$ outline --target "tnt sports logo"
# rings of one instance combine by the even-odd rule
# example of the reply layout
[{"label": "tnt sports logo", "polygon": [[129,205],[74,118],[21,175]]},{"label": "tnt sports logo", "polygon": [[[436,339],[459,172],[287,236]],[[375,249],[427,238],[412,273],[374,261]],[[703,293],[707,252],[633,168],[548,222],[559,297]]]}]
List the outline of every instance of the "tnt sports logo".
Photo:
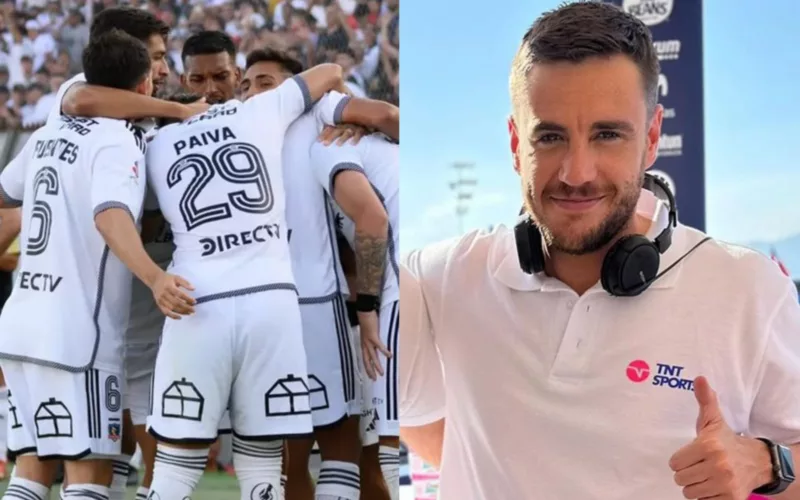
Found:
[{"label": "tnt sports logo", "polygon": [[[656,363],[656,372],[652,379],[652,385],[682,390],[693,391],[693,380],[681,377],[684,367],[680,366],[661,363]],[[647,381],[651,377],[652,370],[649,364],[643,360],[635,360],[628,364],[626,371],[626,375],[631,382],[640,383]]]},{"label": "tnt sports logo", "polygon": [[671,14],[673,9],[673,0],[623,0],[623,9],[628,13],[633,15],[639,19],[647,26],[653,26],[661,23],[667,20]]}]

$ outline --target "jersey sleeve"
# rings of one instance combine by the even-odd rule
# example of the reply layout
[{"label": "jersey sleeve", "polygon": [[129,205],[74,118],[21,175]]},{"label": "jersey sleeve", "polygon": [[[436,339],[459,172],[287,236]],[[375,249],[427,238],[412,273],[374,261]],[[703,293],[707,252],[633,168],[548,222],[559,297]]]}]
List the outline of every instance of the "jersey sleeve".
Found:
[{"label": "jersey sleeve", "polygon": [[764,437],[783,444],[793,444],[800,443],[800,398],[794,397],[800,384],[800,306],[795,285],[787,278],[787,289],[783,299],[778,305],[770,324],[769,336],[756,386],[756,391],[750,419],[750,435],[758,437]]},{"label": "jersey sleeve", "polygon": [[62,115],[62,102],[67,92],[73,85],[87,82],[84,73],[79,73],[79,74],[68,80],[60,86],[57,92],[55,102],[48,115],[47,124],[51,124],[55,121],[59,120]]},{"label": "jersey sleeve", "polygon": [[31,138],[26,145],[2,171],[0,175],[0,194],[6,207],[17,207],[22,205],[24,192],[25,172],[25,168],[29,155],[28,146],[31,142]]},{"label": "jersey sleeve", "polygon": [[416,427],[433,423],[445,417],[445,390],[443,369],[422,287],[420,281],[419,254],[410,254],[400,266],[400,284],[401,316],[399,338],[399,350],[402,354],[399,358],[399,407],[400,419],[404,427]]},{"label": "jersey sleeve", "polygon": [[91,190],[92,204],[95,216],[105,210],[112,208],[120,208],[125,210],[130,214],[134,221],[138,221],[144,202],[146,183],[144,164],[142,154],[136,146],[131,144],[114,144],[102,146],[95,156],[92,168],[92,186]]},{"label": "jersey sleeve", "polygon": [[320,125],[337,125],[341,123],[344,110],[351,97],[335,91],[332,91],[325,94],[314,106],[313,110],[315,118]]},{"label": "jersey sleeve", "polygon": [[364,173],[364,169],[360,151],[356,148],[358,147],[348,143],[341,146],[333,144],[327,146],[319,142],[315,142],[311,149],[311,163],[313,172],[315,177],[331,196],[333,196],[334,188],[334,181],[337,174],[346,170],[353,170]]},{"label": "jersey sleeve", "polygon": [[278,132],[273,127],[277,126],[279,133],[285,133],[286,129],[300,116],[312,108],[311,94],[304,80],[299,75],[288,79],[275,89],[254,96],[246,101],[244,105],[249,108],[255,119],[269,125],[272,129],[270,133]]}]

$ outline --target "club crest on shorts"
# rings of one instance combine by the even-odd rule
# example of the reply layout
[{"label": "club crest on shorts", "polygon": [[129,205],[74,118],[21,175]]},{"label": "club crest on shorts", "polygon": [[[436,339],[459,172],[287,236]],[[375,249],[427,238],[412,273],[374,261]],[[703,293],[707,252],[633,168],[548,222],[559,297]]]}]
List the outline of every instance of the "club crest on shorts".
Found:
[{"label": "club crest on shorts", "polygon": [[270,483],[259,483],[251,490],[250,499],[253,500],[277,500],[277,493],[275,487]]},{"label": "club crest on shorts", "polygon": [[162,395],[162,416],[165,417],[197,421],[202,421],[205,398],[198,390],[195,384],[186,380],[186,377],[179,380],[173,381],[167,388]]},{"label": "club crest on shorts", "polygon": [[121,437],[121,424],[117,422],[110,422],[108,425],[108,437],[111,441],[116,443]]},{"label": "club crest on shorts", "polygon": [[34,421],[36,428],[36,434],[38,438],[61,437],[73,437],[73,421],[71,413],[64,403],[54,398],[49,398],[49,400],[40,404],[37,409],[34,415]]},{"label": "club crest on shorts", "polygon": [[277,380],[265,395],[265,409],[267,417],[294,415],[311,414],[309,391],[308,386],[303,378],[290,374],[285,377]]}]

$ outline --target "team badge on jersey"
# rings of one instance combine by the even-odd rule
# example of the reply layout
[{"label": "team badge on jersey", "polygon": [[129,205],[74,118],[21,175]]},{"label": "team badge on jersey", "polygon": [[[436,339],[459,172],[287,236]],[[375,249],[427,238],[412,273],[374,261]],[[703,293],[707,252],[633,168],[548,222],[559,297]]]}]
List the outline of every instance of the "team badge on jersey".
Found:
[{"label": "team badge on jersey", "polygon": [[277,495],[275,487],[270,483],[260,483],[255,486],[252,490],[250,496],[250,500],[277,500]]},{"label": "team badge on jersey", "polygon": [[113,442],[117,442],[121,437],[121,424],[118,422],[110,422],[108,425],[108,438]]}]

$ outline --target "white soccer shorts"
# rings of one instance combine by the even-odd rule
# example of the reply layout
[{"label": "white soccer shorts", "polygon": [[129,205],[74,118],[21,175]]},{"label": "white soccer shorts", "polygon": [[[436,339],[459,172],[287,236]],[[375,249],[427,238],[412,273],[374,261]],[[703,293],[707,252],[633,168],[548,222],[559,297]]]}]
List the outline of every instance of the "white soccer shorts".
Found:
[{"label": "white soccer shorts", "polygon": [[301,303],[300,308],[303,326],[303,333],[308,369],[309,389],[314,427],[324,427],[339,423],[346,417],[360,414],[360,402],[357,397],[357,388],[356,357],[352,335],[342,297],[338,294],[329,300],[312,303]]},{"label": "white soccer shorts", "polygon": [[7,434],[9,455],[13,457],[32,453],[41,458],[58,458],[66,460],[112,457],[121,454],[122,414],[122,369],[116,372],[96,369],[75,373],[31,363],[5,360],[1,363],[9,391],[8,402]]},{"label": "white soccer shorts", "polygon": [[397,398],[397,364],[398,356],[399,300],[381,304],[379,314],[380,332],[381,340],[391,353],[392,357],[388,359],[381,355],[381,365],[384,375],[379,377],[372,385],[372,398],[373,404],[377,411],[377,419],[375,426],[379,436],[388,437],[399,437],[398,403]]},{"label": "white soccer shorts", "polygon": [[377,418],[377,410],[373,404],[373,382],[367,375],[364,366],[363,356],[360,346],[360,329],[357,327],[353,327],[356,348],[359,371],[359,382],[358,387],[359,391],[360,413],[360,436],[363,447],[371,446],[379,443],[379,437],[376,426]]},{"label": "white soccer shorts", "polygon": [[312,422],[302,330],[297,294],[294,290],[274,289],[265,292],[220,298],[205,302],[200,298],[194,314],[177,320],[167,319],[156,364],[153,391],[153,410],[147,421],[149,432],[161,441],[169,443],[211,443],[217,438],[223,414],[229,406],[232,432],[242,439],[278,439],[311,436]]}]

